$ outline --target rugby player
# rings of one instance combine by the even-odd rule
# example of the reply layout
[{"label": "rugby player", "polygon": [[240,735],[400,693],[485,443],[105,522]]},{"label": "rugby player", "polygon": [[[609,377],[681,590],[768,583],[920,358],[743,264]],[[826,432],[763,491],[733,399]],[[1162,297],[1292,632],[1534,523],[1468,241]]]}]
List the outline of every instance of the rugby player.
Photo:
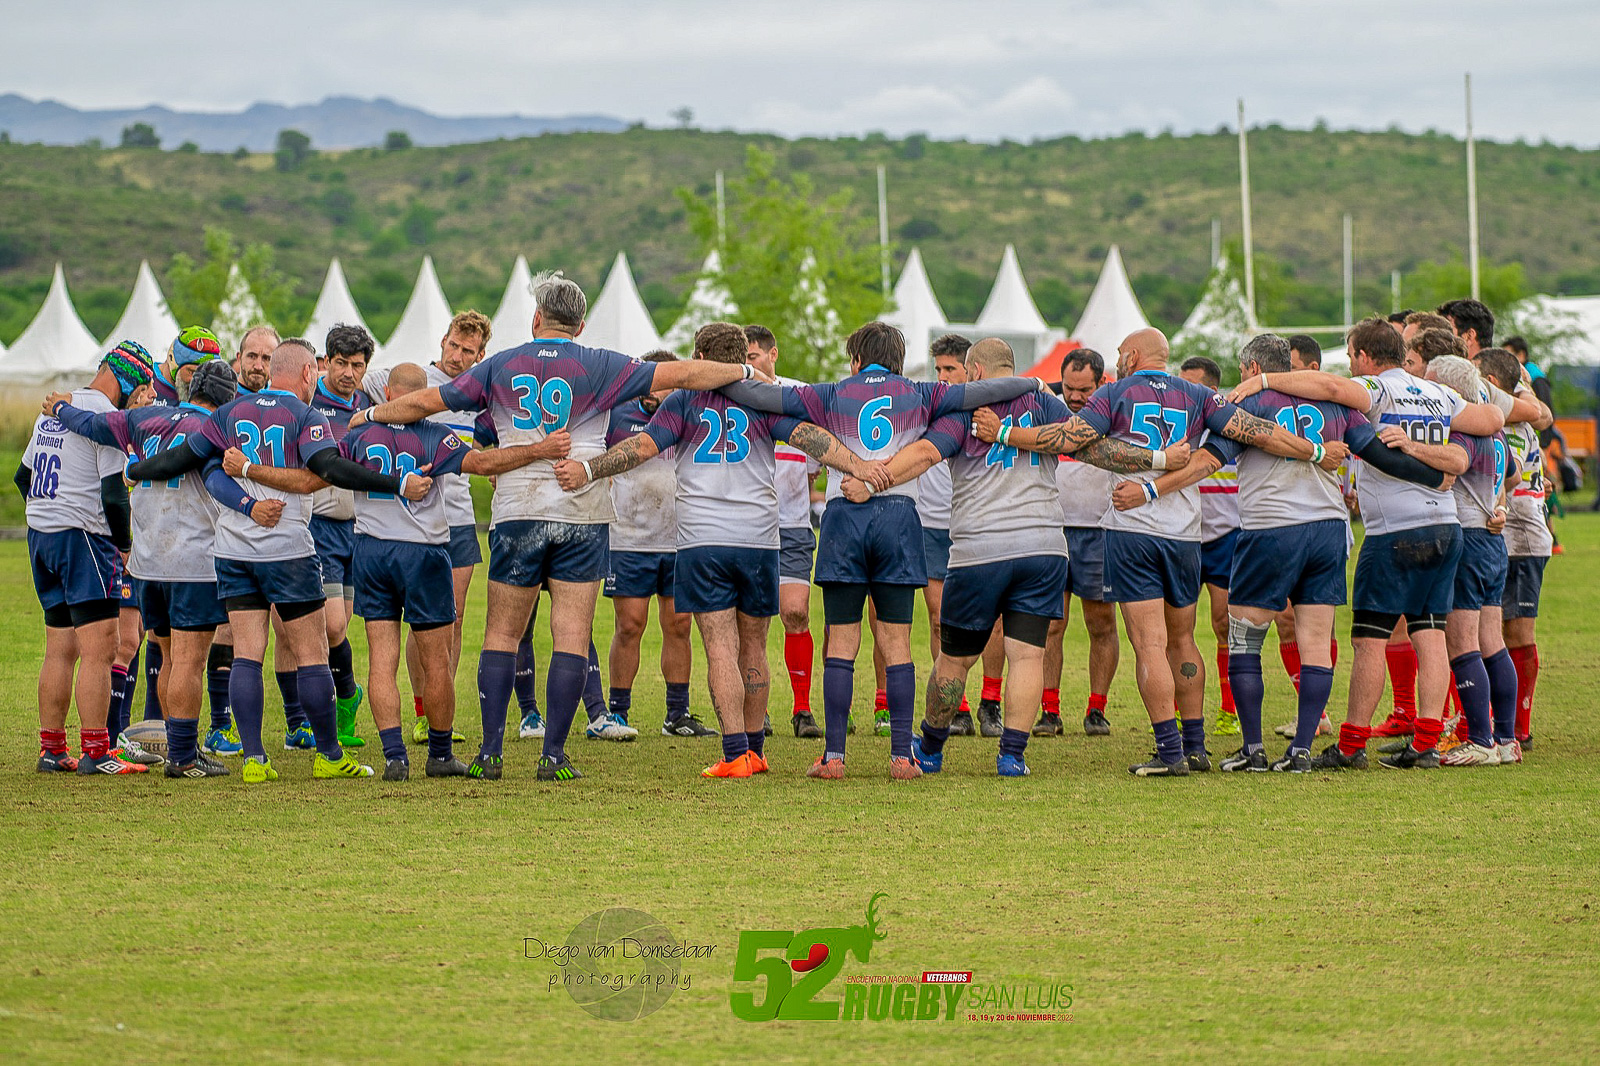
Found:
[{"label": "rugby player", "polygon": [[[539,780],[564,781],[581,777],[566,755],[565,743],[589,677],[593,618],[606,563],[607,527],[614,515],[606,487],[563,493],[548,465],[535,463],[499,476],[495,487],[486,627],[478,674],[483,744],[470,769],[474,777],[497,780],[502,774],[505,718],[515,679],[516,650],[526,630],[540,589],[548,584],[551,596],[552,658],[546,674],[546,727],[537,774]],[[500,445],[536,443],[551,431],[568,430],[573,459],[591,459],[604,451],[605,415],[617,405],[658,390],[715,388],[758,373],[752,367],[701,360],[650,364],[613,351],[585,347],[575,341],[582,331],[588,302],[579,286],[557,274],[535,279],[534,341],[485,359],[448,384],[422,390],[355,415],[352,426],[367,418],[403,425],[444,410],[488,410]]]},{"label": "rugby player", "polygon": [[[778,613],[780,543],[774,441],[783,438],[819,462],[848,473],[871,477],[870,467],[823,429],[791,417],[753,412],[721,393],[682,391],[667,396],[643,431],[618,442],[594,460],[566,459],[556,465],[556,477],[564,490],[579,491],[593,479],[616,477],[673,448],[676,471],[675,508],[677,536],[673,586],[676,606],[693,616],[706,652],[709,689],[722,729],[723,758],[701,772],[707,778],[746,778],[769,769],[763,752],[769,687],[765,637],[771,617]],[[694,340],[694,360],[745,366],[749,347],[744,330],[730,323],[711,323],[697,330]]]}]

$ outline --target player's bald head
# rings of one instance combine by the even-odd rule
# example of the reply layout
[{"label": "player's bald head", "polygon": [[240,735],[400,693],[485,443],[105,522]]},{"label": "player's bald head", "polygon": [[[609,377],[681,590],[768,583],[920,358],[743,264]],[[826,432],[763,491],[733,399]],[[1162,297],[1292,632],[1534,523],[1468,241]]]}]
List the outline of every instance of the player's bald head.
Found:
[{"label": "player's bald head", "polygon": [[1169,349],[1167,338],[1161,331],[1153,327],[1147,327],[1129,334],[1119,346],[1119,378],[1142,370],[1163,369],[1168,361]]},{"label": "player's bald head", "polygon": [[298,378],[307,366],[314,366],[316,357],[314,349],[305,341],[298,338],[292,338],[279,344],[272,352],[270,366],[270,376],[275,382],[281,378]]},{"label": "player's bald head", "polygon": [[1007,343],[997,338],[984,338],[973,344],[967,353],[966,360],[969,376],[982,377],[1011,376],[1015,371],[1014,353]]},{"label": "player's bald head", "polygon": [[427,388],[427,375],[423,368],[413,363],[402,363],[391,369],[387,389],[388,398],[392,399]]}]

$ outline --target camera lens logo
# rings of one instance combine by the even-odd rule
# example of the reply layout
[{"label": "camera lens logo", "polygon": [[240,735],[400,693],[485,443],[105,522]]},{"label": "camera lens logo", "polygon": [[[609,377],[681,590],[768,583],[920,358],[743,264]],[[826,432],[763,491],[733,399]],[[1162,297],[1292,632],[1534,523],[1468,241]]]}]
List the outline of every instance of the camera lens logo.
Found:
[{"label": "camera lens logo", "polygon": [[583,918],[567,937],[564,984],[574,1002],[595,1018],[614,1021],[635,1021],[655,1012],[670,999],[679,982],[679,960],[671,953],[675,942],[668,928],[652,915],[630,908],[608,908]]}]

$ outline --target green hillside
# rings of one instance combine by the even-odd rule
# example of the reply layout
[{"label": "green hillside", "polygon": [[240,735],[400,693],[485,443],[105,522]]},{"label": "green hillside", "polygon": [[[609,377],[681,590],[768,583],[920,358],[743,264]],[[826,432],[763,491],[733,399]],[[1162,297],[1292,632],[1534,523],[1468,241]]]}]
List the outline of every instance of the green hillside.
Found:
[{"label": "green hillside", "polygon": [[[671,321],[700,257],[673,189],[685,185],[709,193],[715,170],[737,171],[752,142],[776,152],[782,170],[809,172],[821,195],[849,185],[857,212],[875,210],[875,167],[886,164],[897,262],[917,244],[949,316],[969,320],[977,314],[1007,242],[1014,243],[1042,311],[1052,323],[1070,327],[1087,297],[1108,244],[1118,243],[1147,312],[1160,325],[1175,326],[1195,302],[1208,267],[1212,217],[1232,236],[1239,228],[1236,139],[1226,134],[980,144],[885,137],[799,140],[688,130],[631,130],[625,133],[561,135],[442,148],[316,154],[296,171],[280,172],[270,157],[0,144],[0,342],[11,342],[39,307],[55,260],[64,262],[79,309],[97,336],[113,327],[142,257],[164,278],[174,252],[199,253],[206,223],[272,246],[307,316],[330,257],[340,255],[358,302],[381,339],[396,323],[424,252],[432,253],[451,302],[493,311],[517,252],[537,267],[561,267],[593,292],[617,250],[627,250],[657,322]],[[1278,310],[1299,320],[1333,321],[1340,313],[1341,214],[1355,216],[1357,308],[1389,308],[1389,271],[1458,255],[1466,240],[1463,146],[1438,134],[1297,131],[1267,127],[1251,135],[1257,248],[1283,261],[1295,283]],[[1484,143],[1478,147],[1484,257],[1523,264],[1530,286],[1543,291],[1600,292],[1600,152],[1545,145]]]}]

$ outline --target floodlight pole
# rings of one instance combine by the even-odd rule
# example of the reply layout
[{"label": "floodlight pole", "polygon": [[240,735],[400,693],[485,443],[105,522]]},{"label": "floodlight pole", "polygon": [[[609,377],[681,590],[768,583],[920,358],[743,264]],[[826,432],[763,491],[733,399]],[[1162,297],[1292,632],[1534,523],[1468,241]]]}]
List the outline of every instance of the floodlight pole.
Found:
[{"label": "floodlight pole", "polygon": [[1348,329],[1353,323],[1353,230],[1352,217],[1348,212],[1343,215],[1343,253],[1344,311],[1343,321]]},{"label": "floodlight pole", "polygon": [[1210,265],[1214,270],[1222,259],[1221,244],[1221,219],[1214,217],[1211,221],[1211,252]]},{"label": "floodlight pole", "polygon": [[882,292],[886,298],[891,294],[890,257],[888,243],[888,224],[886,186],[886,167],[881,163],[877,169],[881,275]]},{"label": "floodlight pole", "polygon": [[1238,101],[1238,132],[1243,239],[1244,273],[1247,325],[1253,333],[1257,328],[1253,263],[1253,255],[1247,138],[1244,117],[1244,103],[1241,97]]},{"label": "floodlight pole", "polygon": [[1391,271],[1391,313],[1398,313],[1402,308],[1401,272],[1396,269]]},{"label": "floodlight pole", "polygon": [[1475,156],[1475,145],[1472,118],[1471,74],[1467,72],[1465,79],[1466,152],[1468,189],[1469,263],[1471,297],[1475,300],[1480,299],[1479,234]]},{"label": "floodlight pole", "polygon": [[724,172],[718,169],[715,176],[716,218],[717,245],[719,253],[725,249],[725,205]]}]

